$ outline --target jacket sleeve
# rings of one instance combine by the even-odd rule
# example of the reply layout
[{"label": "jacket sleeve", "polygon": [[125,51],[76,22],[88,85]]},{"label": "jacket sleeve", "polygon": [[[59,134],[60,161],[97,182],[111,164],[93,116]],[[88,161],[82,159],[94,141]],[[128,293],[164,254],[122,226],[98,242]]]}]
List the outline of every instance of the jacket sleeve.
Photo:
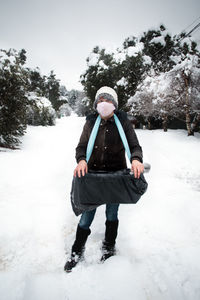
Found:
[{"label": "jacket sleeve", "polygon": [[143,162],[143,156],[142,149],[138,141],[138,139],[131,123],[130,120],[126,120],[124,128],[127,139],[129,146],[131,154],[131,163],[134,160],[139,160],[137,161]]},{"label": "jacket sleeve", "polygon": [[76,160],[78,164],[80,160],[85,160],[86,162],[86,151],[89,138],[89,123],[90,122],[86,121],[85,125],[84,125],[82,133],[78,144],[76,148]]}]

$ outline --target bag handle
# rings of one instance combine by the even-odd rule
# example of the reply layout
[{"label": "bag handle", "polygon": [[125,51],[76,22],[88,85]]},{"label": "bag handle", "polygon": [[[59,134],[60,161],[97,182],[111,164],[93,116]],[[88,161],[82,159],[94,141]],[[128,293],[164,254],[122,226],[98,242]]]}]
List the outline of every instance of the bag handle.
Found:
[{"label": "bag handle", "polygon": [[[86,154],[86,161],[88,162],[91,156],[93,149],[95,141],[99,127],[101,120],[100,114],[96,120],[90,136],[87,147]],[[119,132],[121,138],[125,149],[127,153],[129,160],[131,159],[131,155],[130,150],[125,133],[122,126],[120,121],[118,117],[114,114],[114,119]]]}]

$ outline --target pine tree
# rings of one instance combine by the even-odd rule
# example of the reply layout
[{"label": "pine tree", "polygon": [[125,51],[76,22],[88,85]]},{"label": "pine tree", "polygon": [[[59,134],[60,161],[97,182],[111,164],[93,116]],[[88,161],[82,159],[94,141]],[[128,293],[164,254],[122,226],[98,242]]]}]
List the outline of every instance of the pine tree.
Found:
[{"label": "pine tree", "polygon": [[37,93],[38,96],[46,96],[47,92],[46,81],[46,76],[42,76],[39,68],[35,68],[34,70],[28,69],[27,70],[29,78],[29,92],[33,92]]},{"label": "pine tree", "polygon": [[56,76],[52,70],[47,78],[46,85],[47,90],[47,94],[46,95],[49,100],[52,104],[53,108],[57,111],[58,110],[60,105],[62,105],[63,104],[59,102],[60,92],[60,84],[58,79],[56,79]]},{"label": "pine tree", "polygon": [[19,137],[20,137],[24,134],[26,127],[26,111],[27,99],[26,95],[27,87],[28,86],[27,81],[26,72],[23,66],[26,60],[25,51],[24,49],[19,52],[13,49],[7,50],[0,50],[0,87],[1,85],[0,93],[0,146],[13,148],[19,145],[20,141]]}]

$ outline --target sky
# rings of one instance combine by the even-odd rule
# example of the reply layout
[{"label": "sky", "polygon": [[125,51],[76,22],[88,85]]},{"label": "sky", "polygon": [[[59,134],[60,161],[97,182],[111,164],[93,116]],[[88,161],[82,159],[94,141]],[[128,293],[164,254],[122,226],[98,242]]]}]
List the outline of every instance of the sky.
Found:
[{"label": "sky", "polygon": [[[121,46],[126,38],[130,36],[138,36],[144,32],[152,28],[158,28],[160,24],[164,24],[171,34],[178,34],[185,29],[187,31],[200,22],[200,0],[153,0],[149,1],[141,0],[66,0],[0,0],[0,49],[5,49],[14,48],[17,50],[24,48],[27,52],[27,66],[33,68],[39,67],[41,71],[42,75],[48,75],[52,69],[62,84],[64,84],[68,90],[73,89],[83,89],[80,80],[80,76],[87,68],[86,60],[93,48],[98,45],[107,48],[115,49]],[[194,38],[200,43],[200,27],[194,34]]]}]

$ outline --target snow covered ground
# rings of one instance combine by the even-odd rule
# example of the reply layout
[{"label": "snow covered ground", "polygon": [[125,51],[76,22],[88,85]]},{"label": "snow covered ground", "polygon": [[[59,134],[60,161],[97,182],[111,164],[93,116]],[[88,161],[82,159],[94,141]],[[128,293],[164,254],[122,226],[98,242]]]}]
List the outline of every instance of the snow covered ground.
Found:
[{"label": "snow covered ground", "polygon": [[72,212],[69,198],[73,170],[75,166],[74,153],[85,119],[72,116],[57,121],[57,125],[53,127],[28,127],[27,133],[22,140],[21,150],[0,152],[0,300],[7,300],[113,300],[180,300],[200,300],[200,215],[200,135],[196,133],[195,137],[187,137],[187,133],[182,130],[169,130],[166,134],[160,130],[155,131],[141,130],[136,131],[144,152],[145,160],[151,164],[152,168],[150,173],[146,174],[146,178],[149,183],[149,189],[137,205],[121,205],[119,213],[120,225],[117,243],[118,254],[108,260],[103,264],[99,264],[101,241],[104,235],[104,226],[105,218],[103,206],[99,208],[91,228],[93,233],[89,237],[85,254],[86,260],[78,265],[71,274],[66,274],[63,269],[66,259],[69,255],[75,232],[78,219]]}]

